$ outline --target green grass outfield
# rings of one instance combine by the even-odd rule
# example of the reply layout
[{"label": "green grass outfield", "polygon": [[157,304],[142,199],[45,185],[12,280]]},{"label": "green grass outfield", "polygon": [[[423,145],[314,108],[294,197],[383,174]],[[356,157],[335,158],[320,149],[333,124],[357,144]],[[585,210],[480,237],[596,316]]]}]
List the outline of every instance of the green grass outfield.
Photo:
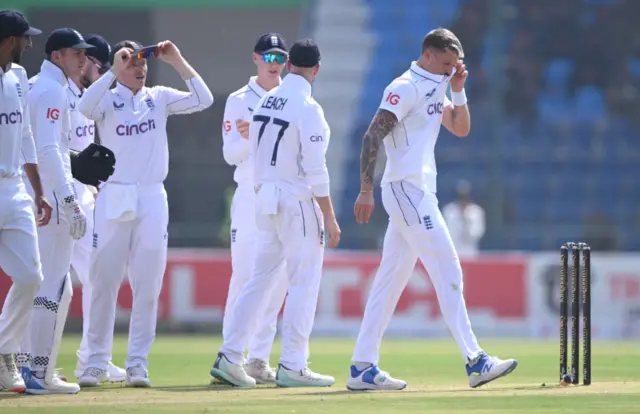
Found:
[{"label": "green grass outfield", "polygon": [[[311,369],[335,376],[338,382],[331,388],[315,389],[282,389],[263,387],[253,390],[239,390],[224,386],[209,386],[209,370],[220,343],[220,337],[159,335],[151,353],[150,373],[154,389],[126,389],[122,384],[108,385],[98,389],[84,390],[74,396],[26,396],[0,392],[0,413],[92,413],[258,413],[262,412],[303,414],[312,413],[403,413],[474,413],[640,413],[640,342],[594,342],[593,347],[593,384],[589,386],[562,387],[558,386],[558,343],[554,342],[499,340],[483,341],[482,345],[489,352],[504,357],[516,357],[519,361],[518,369],[509,376],[476,390],[468,388],[464,367],[453,340],[388,340],[383,344],[381,367],[409,383],[407,390],[396,392],[347,392],[345,384],[355,339],[314,339],[311,344]],[[59,364],[65,375],[73,375],[79,336],[67,336],[64,340]],[[115,342],[114,362],[122,365],[126,349],[126,338],[119,336]],[[275,354],[271,363],[278,361]]]}]

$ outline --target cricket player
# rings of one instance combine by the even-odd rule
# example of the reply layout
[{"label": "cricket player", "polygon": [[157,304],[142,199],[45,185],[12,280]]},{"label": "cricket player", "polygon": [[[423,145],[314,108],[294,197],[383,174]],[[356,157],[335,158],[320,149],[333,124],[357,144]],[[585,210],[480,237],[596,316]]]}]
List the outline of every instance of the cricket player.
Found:
[{"label": "cricket player", "polygon": [[256,197],[255,203],[257,232],[251,278],[242,288],[227,320],[233,327],[224,338],[224,343],[211,370],[211,375],[226,383],[241,387],[256,387],[256,380],[247,374],[242,364],[245,345],[256,330],[257,323],[263,320],[261,313],[268,296],[263,293],[275,284],[279,274],[279,263],[285,262],[288,279],[288,293],[283,316],[282,351],[275,382],[280,387],[330,386],[335,382],[334,378],[312,372],[307,366],[309,338],[314,320],[322,271],[325,229],[328,233],[329,247],[334,247],[339,243],[340,231],[332,206],[325,156],[330,136],[330,130],[321,107],[311,96],[311,84],[320,70],[320,51],[310,38],[296,42],[291,48],[288,65],[289,72],[280,86],[264,94],[254,109],[249,135],[250,151]]},{"label": "cricket player", "polygon": [[[167,260],[168,218],[167,196],[163,183],[168,173],[169,157],[166,127],[168,116],[202,111],[213,104],[213,96],[202,79],[183,57],[177,47],[170,40],[156,44],[157,58],[171,65],[180,75],[187,85],[188,93],[163,86],[146,87],[147,57],[154,60],[155,52],[148,55],[135,52],[143,46],[133,41],[122,41],[115,45],[112,68],[86,90],[77,105],[80,112],[96,122],[102,143],[113,151],[117,160],[115,172],[101,188],[96,200],[91,265],[89,275],[91,287],[91,308],[88,331],[89,356],[86,370],[79,380],[82,387],[97,386],[107,370],[111,356],[117,295],[127,269],[133,292],[133,306],[130,323],[128,354],[126,361],[126,386],[149,388],[148,355],[155,336],[159,298]],[[110,90],[111,85],[117,80],[116,88]]]},{"label": "cricket player", "polygon": [[[13,281],[0,314],[0,390],[5,389],[14,392],[24,392],[26,387],[14,360],[13,354],[19,352],[22,339],[28,331],[34,298],[43,279],[37,243],[36,222],[32,202],[36,205],[38,215],[37,226],[46,226],[51,218],[52,208],[45,198],[38,169],[36,152],[30,124],[27,72],[19,65],[23,52],[32,46],[31,36],[40,35],[41,31],[30,26],[23,15],[15,11],[1,10],[0,15],[0,266]],[[34,190],[33,201],[27,192],[22,177],[22,166]]]},{"label": "cricket player", "polygon": [[[71,136],[69,144],[71,151],[78,153],[84,150],[95,140],[96,134],[94,121],[87,118],[78,110],[78,103],[85,89],[89,86],[110,68],[111,47],[107,41],[99,35],[92,34],[85,37],[86,42],[94,47],[86,50],[87,62],[81,74],[74,78],[69,78],[69,87],[67,91],[70,104],[71,130]],[[87,332],[89,323],[90,303],[91,298],[89,272],[93,238],[92,231],[87,231],[82,239],[76,242],[72,255],[71,267],[82,284],[83,337],[81,341],[75,373],[76,377],[80,378],[86,369],[86,363],[88,356]],[[75,179],[74,184],[75,191],[81,206],[87,217],[87,228],[93,230],[94,199],[97,194],[97,188],[93,186],[84,184]],[[125,370],[116,366],[110,360],[104,379],[110,382],[121,382],[125,380],[126,374]]]},{"label": "cricket player", "polygon": [[85,50],[94,47],[86,42],[81,34],[71,28],[62,28],[52,32],[48,38],[45,47],[46,58],[37,77],[30,90],[30,115],[45,193],[51,195],[55,203],[53,224],[38,229],[38,239],[44,280],[33,303],[34,309],[31,320],[30,351],[32,358],[30,371],[25,373],[26,393],[35,394],[74,394],[80,391],[79,385],[62,381],[55,373],[55,366],[72,294],[72,287],[69,273],[75,241],[85,236],[87,219],[74,190],[69,150],[71,126],[68,93],[68,79],[80,76],[87,60]]},{"label": "cricket player", "polygon": [[[460,41],[450,30],[439,28],[428,33],[422,43],[421,57],[403,74],[397,78],[385,89],[380,107],[363,138],[361,158],[361,190],[353,207],[358,223],[367,223],[374,209],[373,178],[380,142],[384,142],[387,158],[382,184],[382,201],[390,219],[384,241],[381,263],[372,285],[356,345],[347,386],[351,390],[398,390],[406,387],[406,382],[392,377],[378,368],[379,350],[383,334],[388,325],[400,296],[413,272],[416,262],[419,257],[430,277],[437,294],[442,314],[465,360],[469,384],[473,389],[512,372],[518,363],[514,360],[502,360],[487,355],[480,347],[470,325],[463,294],[463,280],[461,266],[446,225],[438,208],[436,193],[436,168],[434,150],[441,123],[457,137],[465,137],[470,131],[470,118],[464,86],[468,73],[462,60],[464,56]],[[447,87],[451,88],[451,102],[446,96]]]},{"label": "cricket player", "polygon": [[[281,74],[288,57],[288,52],[285,40],[279,33],[267,33],[260,37],[254,47],[253,60],[257,67],[257,75],[250,78],[248,84],[228,96],[225,108],[223,128],[223,153],[226,163],[236,166],[233,178],[237,184],[231,207],[231,252],[233,272],[230,283],[223,322],[223,337],[228,336],[230,330],[234,329],[229,320],[229,315],[240,291],[250,278],[256,234],[255,213],[255,202],[256,198],[253,185],[253,172],[250,160],[249,127],[253,112],[262,96],[281,84]],[[250,337],[248,345],[248,357],[244,367],[248,375],[254,378],[258,384],[275,383],[275,372],[269,365],[269,359],[277,327],[277,319],[286,294],[287,281],[283,266],[279,264],[279,274],[269,292],[265,301],[266,307],[254,333]]]}]

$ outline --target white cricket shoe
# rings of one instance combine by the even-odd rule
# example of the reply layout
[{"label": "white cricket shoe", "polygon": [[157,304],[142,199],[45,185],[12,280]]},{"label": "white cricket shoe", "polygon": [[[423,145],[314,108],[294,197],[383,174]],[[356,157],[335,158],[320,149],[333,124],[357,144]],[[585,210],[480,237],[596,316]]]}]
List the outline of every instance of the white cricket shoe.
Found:
[{"label": "white cricket shoe", "polygon": [[62,381],[58,376],[54,376],[50,384],[44,379],[38,378],[31,372],[28,376],[28,378],[25,382],[26,385],[25,394],[42,395],[65,394],[77,394],[80,390],[80,386],[77,384]]},{"label": "white cricket shoe", "polygon": [[88,367],[78,378],[78,382],[79,386],[83,388],[92,387],[96,387],[100,385],[102,381],[106,380],[108,374],[106,370],[98,368],[92,367]]},{"label": "white cricket shoe", "polygon": [[280,387],[329,387],[335,383],[334,377],[318,374],[312,371],[307,367],[299,371],[291,370],[280,364],[279,365],[275,382]]},{"label": "white cricket shoe", "polygon": [[496,357],[489,356],[484,353],[473,360],[466,364],[466,369],[468,377],[469,385],[472,389],[486,384],[494,380],[507,375],[517,368],[517,361],[514,359],[502,360]]},{"label": "white cricket shoe", "polygon": [[110,361],[107,368],[107,381],[111,383],[117,383],[126,381],[127,375],[126,370],[115,365]]},{"label": "white cricket shoe", "polygon": [[232,363],[223,353],[219,352],[216,360],[210,372],[211,375],[224,383],[239,387],[250,388],[256,387],[256,380],[247,374],[242,365]]},{"label": "white cricket shoe", "polygon": [[407,384],[405,381],[391,377],[387,372],[379,370],[378,366],[374,365],[360,371],[352,364],[350,371],[350,375],[346,385],[347,389],[354,391],[375,390],[402,390],[406,388]]},{"label": "white cricket shoe", "polygon": [[130,387],[143,388],[151,387],[151,382],[148,374],[148,370],[139,364],[132,367],[128,367],[126,370],[126,386]]},{"label": "white cricket shoe", "polygon": [[244,370],[250,377],[254,378],[257,384],[275,384],[276,373],[267,363],[263,361],[258,359],[254,359],[243,365]]},{"label": "white cricket shoe", "polygon": [[26,388],[24,380],[19,372],[12,354],[0,354],[0,390],[7,390],[13,392],[24,392]]}]

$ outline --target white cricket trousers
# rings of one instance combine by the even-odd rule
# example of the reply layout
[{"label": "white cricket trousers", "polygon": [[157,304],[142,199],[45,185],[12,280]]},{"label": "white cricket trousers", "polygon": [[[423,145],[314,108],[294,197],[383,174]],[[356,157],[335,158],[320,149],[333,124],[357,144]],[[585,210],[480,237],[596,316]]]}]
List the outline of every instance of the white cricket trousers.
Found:
[{"label": "white cricket trousers", "polygon": [[81,239],[75,242],[74,248],[72,253],[71,268],[78,278],[82,285],[82,298],[83,332],[78,355],[79,368],[85,368],[89,353],[87,333],[89,324],[89,319],[91,299],[91,287],[89,276],[93,237],[93,221],[95,202],[93,195],[85,184],[75,181],[74,187],[82,208],[87,218],[87,230],[85,236]]},{"label": "white cricket trousers", "polygon": [[35,217],[32,205],[32,199],[28,194],[21,177],[4,178],[0,176],[0,266],[7,275],[12,279],[13,283],[4,301],[4,305],[0,314],[0,354],[19,353],[23,338],[28,334],[34,299],[43,279],[40,258],[37,243],[37,237]]},{"label": "white cricket trousers", "polygon": [[97,197],[94,213],[94,223],[93,250],[90,269],[91,299],[88,333],[89,355],[87,366],[106,370],[111,357],[117,300],[117,296],[124,276],[128,272],[133,294],[133,305],[130,318],[128,354],[125,364],[127,368],[140,364],[144,367],[148,368],[148,355],[155,338],[159,297],[167,261],[168,215],[167,195],[162,183],[137,187],[137,200],[135,218],[127,221],[110,220],[107,209],[114,207],[107,204],[109,186],[120,185],[108,183],[101,190]]},{"label": "white cricket trousers", "polygon": [[286,269],[288,293],[285,304],[282,325],[282,349],[280,363],[291,370],[300,370],[306,367],[309,354],[309,339],[314,322],[322,270],[324,251],[324,230],[323,217],[314,198],[301,201],[281,194],[277,214],[269,215],[256,214],[257,233],[255,239],[255,252],[250,279],[242,288],[227,319],[233,328],[227,333],[221,350],[231,362],[242,365],[244,348],[255,331],[257,323],[264,320],[264,307],[269,297],[274,295],[268,293],[277,282],[283,262]]},{"label": "white cricket trousers", "polygon": [[[256,227],[255,206],[256,198],[253,186],[240,183],[234,194],[231,207],[231,246],[232,272],[223,321],[223,338],[228,337],[231,331],[237,328],[230,321],[231,310],[236,302],[240,292],[251,278],[251,270],[254,259],[257,231]],[[274,340],[277,330],[277,320],[287,292],[287,277],[284,270],[284,261],[275,270],[274,282],[269,294],[265,294],[265,310],[258,318],[256,330],[249,335],[247,360],[261,360],[268,364]]]},{"label": "white cricket trousers", "polygon": [[382,259],[371,288],[353,357],[354,362],[378,364],[380,347],[384,333],[390,321],[401,294],[413,273],[417,258],[421,260],[429,275],[436,292],[443,317],[457,343],[463,358],[474,358],[482,352],[470,325],[463,293],[463,276],[459,260],[444,220],[438,207],[438,200],[434,193],[426,192],[406,182],[400,181],[382,185],[382,202],[389,216],[389,224],[386,232],[383,246]]}]

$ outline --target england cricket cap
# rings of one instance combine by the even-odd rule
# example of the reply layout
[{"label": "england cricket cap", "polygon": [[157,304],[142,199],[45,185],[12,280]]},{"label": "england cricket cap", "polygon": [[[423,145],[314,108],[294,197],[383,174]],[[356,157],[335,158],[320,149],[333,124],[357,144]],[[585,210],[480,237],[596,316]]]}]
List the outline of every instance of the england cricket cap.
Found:
[{"label": "england cricket cap", "polygon": [[310,68],[316,66],[320,61],[320,52],[318,47],[314,41],[310,39],[303,39],[294,43],[290,49],[289,60],[291,65],[304,68]]},{"label": "england cricket cap", "polygon": [[104,67],[109,67],[111,58],[111,47],[107,41],[101,36],[96,34],[88,34],[85,39],[87,43],[95,47],[87,50],[86,54],[96,59]]},{"label": "england cricket cap", "polygon": [[33,27],[31,27],[25,17],[19,12],[8,10],[0,10],[0,39],[2,39],[13,36],[31,36],[40,35],[42,31]]},{"label": "england cricket cap", "polygon": [[263,54],[267,53],[276,52],[288,55],[288,50],[285,39],[280,34],[276,33],[266,33],[259,38],[254,48],[254,52],[258,54]]},{"label": "england cricket cap", "polygon": [[45,45],[45,53],[48,55],[55,51],[68,48],[77,49],[90,49],[95,47],[87,43],[81,34],[76,30],[69,28],[61,28],[53,31],[49,36]]}]

